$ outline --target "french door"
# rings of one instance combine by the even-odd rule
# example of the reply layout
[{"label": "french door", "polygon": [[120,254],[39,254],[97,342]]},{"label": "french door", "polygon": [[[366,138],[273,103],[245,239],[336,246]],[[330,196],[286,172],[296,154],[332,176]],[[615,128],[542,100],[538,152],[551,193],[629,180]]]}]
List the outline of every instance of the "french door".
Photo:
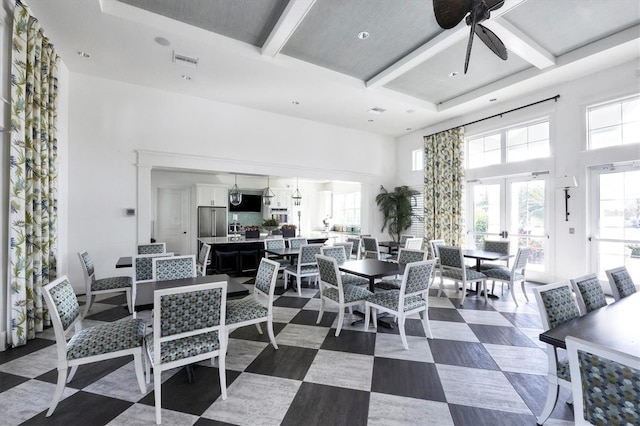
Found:
[{"label": "french door", "polygon": [[183,255],[193,253],[190,244],[191,241],[189,232],[190,226],[189,216],[190,194],[190,188],[186,187],[158,187],[156,195],[156,219],[154,235],[157,241],[166,243],[166,248],[167,252],[179,253]]},{"label": "french door", "polygon": [[467,187],[467,246],[482,249],[485,240],[508,239],[511,243],[511,251],[514,255],[519,247],[531,247],[527,268],[527,279],[539,281],[548,281],[551,268],[549,250],[549,202],[549,184],[545,176],[540,175],[535,177],[502,178],[469,183]]}]

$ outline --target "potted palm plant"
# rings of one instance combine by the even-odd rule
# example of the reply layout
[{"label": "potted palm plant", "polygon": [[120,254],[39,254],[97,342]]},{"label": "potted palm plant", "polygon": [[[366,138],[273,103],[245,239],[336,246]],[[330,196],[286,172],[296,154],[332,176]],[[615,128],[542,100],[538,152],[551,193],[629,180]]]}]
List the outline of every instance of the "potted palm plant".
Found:
[{"label": "potted palm plant", "polygon": [[396,187],[391,193],[381,185],[380,192],[376,197],[376,202],[384,217],[384,221],[381,231],[387,229],[389,234],[394,241],[398,242],[402,233],[411,227],[412,219],[414,217],[421,221],[422,217],[414,214],[412,208],[415,204],[415,199],[421,193],[406,186]]}]

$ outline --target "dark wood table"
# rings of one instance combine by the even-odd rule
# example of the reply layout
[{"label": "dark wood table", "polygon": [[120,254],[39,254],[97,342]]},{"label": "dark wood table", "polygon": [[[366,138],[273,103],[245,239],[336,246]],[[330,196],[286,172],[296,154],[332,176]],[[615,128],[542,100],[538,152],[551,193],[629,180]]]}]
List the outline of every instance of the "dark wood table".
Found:
[{"label": "dark wood table", "polygon": [[283,249],[281,248],[264,249],[265,252],[280,257],[291,258],[289,259],[294,260],[299,256],[300,252],[300,248],[293,248],[287,247]]},{"label": "dark wood table", "polygon": [[402,245],[398,242],[394,241],[384,241],[377,244],[380,245],[378,246],[387,248],[387,252],[390,254],[393,252],[398,251],[398,250],[401,246]]},{"label": "dark wood table", "polygon": [[127,268],[132,267],[132,256],[122,256],[124,257],[120,257],[116,263],[115,267],[118,268]]},{"label": "dark wood table", "polygon": [[156,290],[201,284],[227,281],[227,298],[243,297],[248,295],[249,291],[236,279],[225,274],[216,274],[205,276],[172,280],[145,282],[138,284],[136,290],[136,306],[146,307],[153,307],[153,292]]},{"label": "dark wood table", "polygon": [[640,358],[640,293],[635,293],[616,302],[590,312],[583,316],[569,321],[539,335],[541,341],[560,348],[566,349],[565,337],[572,336],[601,345],[635,356]]}]

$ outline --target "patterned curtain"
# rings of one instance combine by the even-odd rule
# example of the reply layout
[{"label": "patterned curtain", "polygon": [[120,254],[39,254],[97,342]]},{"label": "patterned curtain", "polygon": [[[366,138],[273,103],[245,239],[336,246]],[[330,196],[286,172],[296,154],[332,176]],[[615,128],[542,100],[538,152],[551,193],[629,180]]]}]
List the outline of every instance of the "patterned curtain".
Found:
[{"label": "patterned curtain", "polygon": [[424,216],[425,238],[430,239],[443,239],[447,245],[461,246],[464,240],[462,234],[463,228],[462,201],[464,185],[464,164],[463,160],[464,146],[464,128],[460,127],[424,137],[425,168],[424,175]]},{"label": "patterned curtain", "polygon": [[9,254],[10,282],[9,310],[11,318],[11,343],[14,347],[26,344],[27,340],[34,339],[37,332],[41,332],[49,320],[43,301],[41,288],[56,277],[57,171],[56,109],[57,101],[57,66],[58,56],[53,46],[46,37],[36,18],[33,17],[27,5],[17,0],[14,12],[12,47],[11,92],[11,135],[9,160],[10,176],[9,195],[10,199],[9,226],[10,250]]}]

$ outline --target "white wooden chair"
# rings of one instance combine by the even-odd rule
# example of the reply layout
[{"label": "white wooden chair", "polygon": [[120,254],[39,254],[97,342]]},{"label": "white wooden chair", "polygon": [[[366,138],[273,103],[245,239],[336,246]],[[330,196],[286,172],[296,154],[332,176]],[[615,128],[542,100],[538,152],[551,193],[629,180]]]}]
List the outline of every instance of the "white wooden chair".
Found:
[{"label": "white wooden chair", "polygon": [[183,255],[185,256],[162,257],[157,257],[153,258],[153,281],[161,281],[195,277],[197,276],[196,271],[196,264],[195,255]]},{"label": "white wooden chair", "polygon": [[161,257],[169,257],[173,256],[173,253],[156,253],[152,254],[136,255],[132,256],[133,275],[132,280],[132,298],[133,318],[137,318],[136,302],[137,300],[139,289],[140,291],[139,285],[145,283],[154,281],[153,276],[153,259]]},{"label": "white wooden chair", "polygon": [[613,297],[617,301],[634,293],[638,290],[637,289],[630,276],[625,266],[615,268],[605,271],[610,284]]},{"label": "white wooden chair", "polygon": [[211,263],[210,254],[211,250],[211,246],[208,244],[202,244],[198,257],[196,265],[196,271],[198,276],[207,276],[207,268]]},{"label": "white wooden chair", "polygon": [[607,305],[605,295],[599,280],[596,274],[592,273],[576,278],[570,280],[581,316],[593,310],[603,307]]},{"label": "white wooden chair", "polygon": [[492,293],[494,292],[495,282],[497,281],[501,282],[503,287],[504,283],[507,283],[513,300],[516,306],[519,306],[515,294],[515,286],[517,282],[520,282],[522,291],[528,303],[528,296],[525,290],[525,270],[531,248],[526,247],[524,248],[519,248],[514,262],[511,268],[508,269],[504,266],[481,271],[486,275],[487,280],[492,280]]},{"label": "white wooden chair", "polygon": [[438,297],[443,290],[442,278],[448,278],[454,281],[456,288],[456,292],[459,292],[459,282],[462,286],[462,294],[459,306],[463,306],[466,295],[467,284],[476,282],[479,283],[478,288],[479,292],[481,286],[484,293],[485,302],[487,302],[486,279],[486,275],[468,267],[465,265],[462,251],[460,247],[446,246],[438,246],[438,251],[440,262],[440,271],[441,279]]},{"label": "white wooden chair", "polygon": [[303,278],[314,278],[316,281],[319,274],[315,256],[321,253],[322,244],[308,244],[300,247],[300,251],[296,265],[288,265],[283,272],[284,286],[285,290],[288,287],[289,277],[292,276],[296,278],[297,290],[299,296],[301,296],[301,284]]},{"label": "white wooden chair", "polygon": [[157,243],[139,244],[137,247],[137,254],[151,254],[166,253],[166,243],[162,242],[161,243]]},{"label": "white wooden chair", "polygon": [[83,317],[86,317],[92,305],[95,300],[95,296],[100,294],[117,293],[125,293],[129,312],[133,313],[131,289],[132,289],[132,278],[128,276],[120,276],[108,277],[97,279],[93,261],[87,251],[80,251],[78,254],[84,274],[86,303]]}]

